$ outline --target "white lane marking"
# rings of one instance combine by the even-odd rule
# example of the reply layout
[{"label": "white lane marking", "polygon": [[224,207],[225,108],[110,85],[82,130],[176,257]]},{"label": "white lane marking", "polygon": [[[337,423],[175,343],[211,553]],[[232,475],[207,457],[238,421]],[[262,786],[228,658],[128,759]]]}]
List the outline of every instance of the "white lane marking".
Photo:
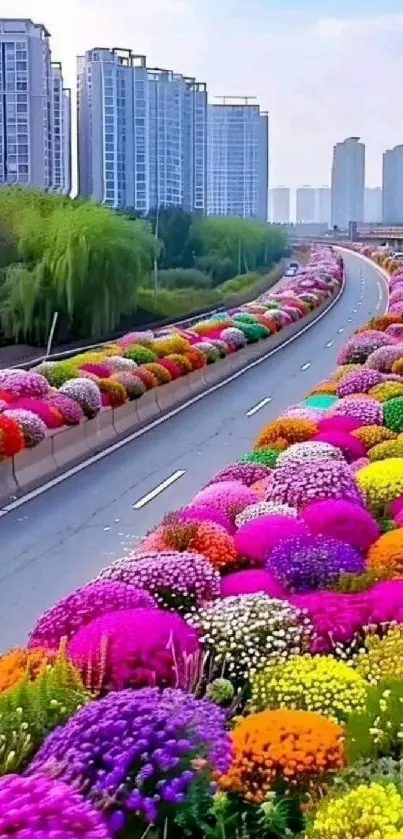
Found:
[{"label": "white lane marking", "polygon": [[247,412],[247,417],[251,417],[268,404],[272,401],[272,397],[267,397],[257,404]]},{"label": "white lane marking", "polygon": [[333,347],[334,341],[330,341],[325,345],[328,348],[330,348],[332,345]]},{"label": "white lane marking", "polygon": [[358,310],[356,307],[354,310],[353,308],[353,313],[357,313],[358,311]]},{"label": "white lane marking", "polygon": [[305,362],[301,367],[301,371],[304,371],[310,368],[311,366],[311,362]]},{"label": "white lane marking", "polygon": [[348,321],[346,322],[351,323],[353,320],[353,318],[348,318]]},{"label": "white lane marking", "polygon": [[133,506],[133,510],[138,510],[142,508],[149,503],[174,483],[185,474],[186,470],[178,470],[172,474],[148,493],[137,501]]},{"label": "white lane marking", "polygon": [[289,338],[280,345],[271,350],[263,356],[246,365],[240,370],[196,395],[177,407],[121,440],[114,443],[107,448],[83,461],[65,472],[10,503],[0,510],[0,518],[20,507],[70,478],[83,471],[90,466],[122,448],[180,413],[184,410],[234,381],[245,373],[261,364],[292,343],[319,322],[329,313],[337,303],[344,291],[345,283],[344,279],[339,292],[327,309],[320,313],[316,318],[297,333]]},{"label": "white lane marking", "polygon": [[338,331],[338,334],[340,334],[344,332],[344,328],[340,328]]}]

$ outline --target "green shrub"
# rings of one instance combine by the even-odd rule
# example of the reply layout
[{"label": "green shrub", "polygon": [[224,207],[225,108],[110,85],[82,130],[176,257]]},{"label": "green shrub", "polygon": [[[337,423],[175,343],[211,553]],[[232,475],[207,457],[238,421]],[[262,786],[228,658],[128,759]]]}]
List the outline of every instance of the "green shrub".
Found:
[{"label": "green shrub", "polygon": [[164,270],[160,271],[158,277],[158,284],[160,288],[173,289],[187,289],[191,288],[200,289],[206,289],[212,286],[211,277],[195,269],[189,269],[175,268],[177,269]]}]

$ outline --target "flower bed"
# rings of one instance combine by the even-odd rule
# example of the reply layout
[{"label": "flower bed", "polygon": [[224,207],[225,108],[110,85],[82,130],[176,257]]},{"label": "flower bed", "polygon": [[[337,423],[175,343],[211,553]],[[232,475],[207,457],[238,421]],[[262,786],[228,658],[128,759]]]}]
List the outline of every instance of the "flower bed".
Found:
[{"label": "flower bed", "polygon": [[255,301],[233,310],[212,315],[187,329],[173,327],[162,330],[128,333],[114,343],[81,353],[66,360],[43,362],[31,371],[12,369],[0,370],[0,460],[16,455],[25,448],[31,449],[62,428],[79,424],[96,417],[103,408],[118,408],[126,403],[139,400],[148,391],[168,384],[210,365],[218,364],[221,360],[251,344],[265,340],[302,318],[321,305],[339,289],[342,279],[342,262],[328,247],[312,251],[309,264],[293,279],[283,283],[277,291],[266,292]]},{"label": "flower bed", "polygon": [[[186,507],[171,514],[132,552],[103,569],[96,579],[64,598],[39,617],[24,648],[0,656],[0,837],[77,837],[177,839],[268,839],[292,837],[332,839],[402,839],[403,835],[403,465],[399,391],[400,373],[389,374],[372,363],[388,345],[372,335],[387,331],[388,318],[382,315],[358,334],[371,333],[369,342],[351,339],[336,371],[321,389],[262,429],[252,451],[214,476]],[[91,399],[83,398],[82,411],[91,410]],[[314,397],[326,400],[313,410]]]}]

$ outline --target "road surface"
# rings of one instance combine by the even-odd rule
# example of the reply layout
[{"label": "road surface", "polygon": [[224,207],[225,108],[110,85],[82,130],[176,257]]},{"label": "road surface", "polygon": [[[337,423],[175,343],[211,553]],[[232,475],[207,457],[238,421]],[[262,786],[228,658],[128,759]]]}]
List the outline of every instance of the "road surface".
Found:
[{"label": "road surface", "polygon": [[352,332],[369,317],[384,312],[387,301],[386,286],[373,266],[352,253],[345,256],[347,282],[343,295],[327,316],[288,346],[226,386],[207,396],[118,450],[0,518],[0,651],[23,642],[37,615],[59,598],[94,576],[102,567],[121,556],[170,511],[184,505],[222,467],[235,460],[248,449],[261,426],[278,415],[284,408],[301,400],[310,388],[334,369],[338,351]]}]

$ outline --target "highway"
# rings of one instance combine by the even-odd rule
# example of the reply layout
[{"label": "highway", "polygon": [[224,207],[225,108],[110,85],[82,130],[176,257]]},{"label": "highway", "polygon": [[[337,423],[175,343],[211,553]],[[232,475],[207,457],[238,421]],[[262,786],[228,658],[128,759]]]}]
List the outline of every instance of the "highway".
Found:
[{"label": "highway", "polygon": [[331,311],[309,330],[286,347],[237,379],[169,418],[140,437],[57,485],[43,492],[0,518],[0,651],[23,642],[37,615],[57,599],[91,578],[104,566],[133,546],[170,511],[184,505],[223,466],[234,461],[248,449],[261,426],[278,415],[284,408],[301,400],[310,388],[334,369],[339,349],[353,331],[370,317],[382,313],[387,305],[386,285],[375,268],[353,253],[345,253],[347,283],[343,295]]}]

